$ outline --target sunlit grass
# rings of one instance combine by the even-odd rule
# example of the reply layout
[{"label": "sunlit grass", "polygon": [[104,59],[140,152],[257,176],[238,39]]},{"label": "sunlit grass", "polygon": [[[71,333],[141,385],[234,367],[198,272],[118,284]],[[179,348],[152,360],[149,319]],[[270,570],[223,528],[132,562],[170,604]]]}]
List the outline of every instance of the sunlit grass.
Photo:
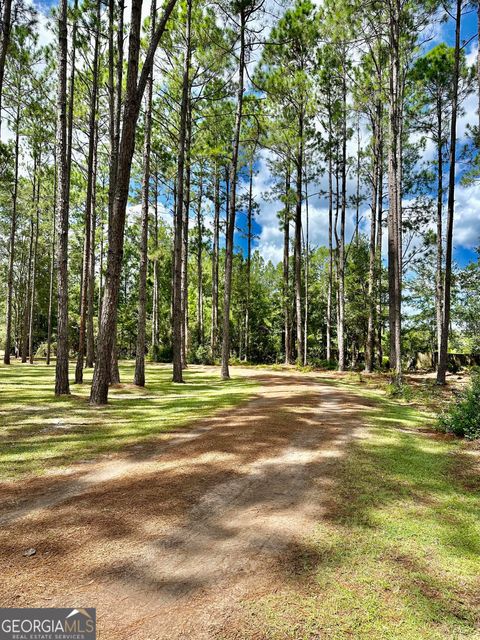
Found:
[{"label": "sunlit grass", "polygon": [[434,425],[433,413],[388,398],[364,384],[331,380],[340,388],[371,398],[372,406],[366,418],[371,437],[356,439],[350,444],[347,456],[339,461],[333,502],[313,533],[303,543],[302,556],[288,572],[284,588],[246,605],[245,628],[236,638],[251,638],[255,629],[256,637],[272,640],[347,640],[447,640],[480,638],[480,494],[464,487],[454,473],[463,444],[431,434],[415,433],[419,429]]},{"label": "sunlit grass", "polygon": [[150,439],[163,432],[186,425],[199,418],[213,414],[217,410],[235,405],[253,395],[255,387],[253,381],[243,378],[223,382],[215,371],[207,373],[195,367],[184,372],[185,384],[172,384],[171,379],[171,367],[167,365],[147,364],[147,387],[139,390],[130,383],[133,377],[133,364],[127,362],[120,365],[121,379],[125,384],[110,390],[110,404],[99,409],[88,405],[88,400],[92,371],[86,370],[84,385],[71,385],[72,396],[59,398],[53,397],[54,379],[54,366],[15,364],[0,367],[0,477],[5,478],[30,473],[38,473],[76,461],[120,450],[124,447]]}]

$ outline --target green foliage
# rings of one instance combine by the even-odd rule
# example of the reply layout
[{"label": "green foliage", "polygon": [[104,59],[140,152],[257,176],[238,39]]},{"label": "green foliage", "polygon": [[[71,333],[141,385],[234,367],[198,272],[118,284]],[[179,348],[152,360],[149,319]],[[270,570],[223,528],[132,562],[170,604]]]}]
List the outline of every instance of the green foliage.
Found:
[{"label": "green foliage", "polygon": [[331,371],[338,369],[338,362],[335,360],[320,359],[312,358],[311,361],[312,366],[316,369],[330,370]]},{"label": "green foliage", "polygon": [[[85,384],[76,386],[74,395],[55,399],[51,392],[55,371],[55,363],[48,367],[39,363],[33,366],[15,363],[7,367],[0,364],[0,421],[2,425],[0,453],[0,478],[11,477],[34,473],[38,474],[70,464],[76,461],[122,450],[126,447],[151,442],[159,435],[172,429],[189,425],[194,420],[211,415],[216,411],[234,406],[251,396],[256,384],[245,378],[222,381],[215,372],[206,373],[192,368],[184,371],[185,385],[176,385],[171,382],[171,367],[146,363],[147,386],[145,396],[129,384],[111,390],[112,403],[101,410],[91,408],[87,402],[92,369],[85,370]],[[122,361],[120,365],[121,380],[132,380],[134,367],[132,362]]]},{"label": "green foliage", "polygon": [[326,514],[285,560],[286,585],[248,601],[242,638],[262,637],[271,640],[466,640],[478,637],[478,585],[480,549],[479,494],[461,485],[455,468],[470,456],[462,456],[459,442],[427,437],[414,431],[431,423],[431,414],[384,397],[368,388],[349,384],[347,388],[363,407],[356,415],[358,422],[370,426],[368,437],[354,438],[348,446],[347,455],[341,456],[332,464],[333,494],[326,502]]},{"label": "green foliage", "polygon": [[386,385],[386,393],[387,397],[399,399],[409,402],[414,398],[414,392],[411,386],[403,382],[401,383],[392,382]]},{"label": "green foliage", "polygon": [[471,384],[465,389],[459,393],[457,397],[453,400],[439,417],[438,423],[441,429],[453,434],[470,439],[476,439],[480,438],[480,374],[476,373],[472,376]]},{"label": "green foliage", "polygon": [[210,365],[214,364],[214,359],[211,350],[208,346],[204,345],[198,345],[194,352],[190,354],[189,361],[194,364]]},{"label": "green foliage", "polygon": [[170,344],[159,344],[153,346],[151,352],[151,358],[152,362],[161,363],[171,362],[172,358],[172,348]]}]

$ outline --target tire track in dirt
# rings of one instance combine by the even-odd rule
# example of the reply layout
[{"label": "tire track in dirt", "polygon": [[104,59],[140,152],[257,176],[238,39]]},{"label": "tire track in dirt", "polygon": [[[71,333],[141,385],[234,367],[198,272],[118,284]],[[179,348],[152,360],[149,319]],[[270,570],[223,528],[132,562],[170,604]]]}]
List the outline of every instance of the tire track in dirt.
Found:
[{"label": "tire track in dirt", "polygon": [[[8,540],[3,546],[2,573],[5,578],[2,601],[14,602],[16,606],[98,606],[99,639],[213,639],[243,598],[283,580],[280,566],[288,548],[300,547],[335,493],[335,467],[349,439],[362,433],[362,413],[369,403],[309,376],[289,373],[271,375],[243,372],[257,377],[261,385],[256,398],[246,405],[201,422],[194,428],[158,447],[101,465],[78,480],[74,497],[68,488],[45,508],[38,504],[2,530]],[[32,546],[39,550],[38,556],[25,562],[18,550]],[[30,581],[26,586],[17,578],[20,564],[28,566]],[[8,538],[8,530],[15,529],[15,539]]]}]

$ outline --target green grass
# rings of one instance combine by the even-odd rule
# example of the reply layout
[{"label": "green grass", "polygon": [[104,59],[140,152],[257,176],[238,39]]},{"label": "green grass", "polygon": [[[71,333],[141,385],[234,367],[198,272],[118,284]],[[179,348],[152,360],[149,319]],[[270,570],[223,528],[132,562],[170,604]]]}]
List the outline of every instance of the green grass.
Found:
[{"label": "green grass", "polygon": [[[244,378],[222,381],[215,371],[208,374],[192,367],[185,372],[185,384],[172,384],[171,379],[171,367],[166,365],[147,364],[146,371],[147,385],[145,389],[139,389],[130,384],[111,390],[109,406],[97,408],[88,406],[88,397],[92,372],[87,370],[84,385],[71,385],[72,396],[59,398],[53,396],[55,367],[42,364],[28,365],[16,363],[8,367],[0,366],[0,478],[18,477],[28,473],[37,474],[78,461],[121,450],[126,446],[141,443],[173,428],[185,426],[199,418],[211,415],[217,410],[234,406],[254,394],[255,386],[252,381]],[[124,362],[120,367],[122,382],[129,383],[133,378],[133,363]]]},{"label": "green grass", "polygon": [[372,399],[373,404],[366,417],[371,437],[355,440],[349,447],[348,454],[339,461],[334,502],[311,536],[303,542],[293,564],[285,563],[285,588],[247,605],[243,638],[314,640],[447,640],[480,638],[480,493],[463,486],[454,472],[462,462],[462,443],[414,432],[420,428],[433,425],[434,415],[413,406],[386,398],[383,394],[355,381],[345,383],[334,380],[334,384]]}]

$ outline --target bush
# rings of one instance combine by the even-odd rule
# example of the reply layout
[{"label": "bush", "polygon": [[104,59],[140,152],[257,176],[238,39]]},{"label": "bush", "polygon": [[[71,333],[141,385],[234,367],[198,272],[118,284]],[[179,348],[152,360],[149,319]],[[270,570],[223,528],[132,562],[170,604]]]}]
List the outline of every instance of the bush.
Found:
[{"label": "bush", "polygon": [[[46,358],[47,352],[47,342],[44,342],[39,345],[35,354],[35,358]],[[55,342],[51,342],[51,357],[55,357],[56,355],[57,343]]]},{"label": "bush", "polygon": [[311,365],[317,369],[336,370],[338,367],[338,362],[334,360],[323,359],[319,358],[311,358]]},{"label": "bush", "polygon": [[472,378],[471,384],[464,390],[460,392],[439,417],[439,425],[442,430],[471,440],[480,438],[480,374],[476,373]]},{"label": "bush", "polygon": [[196,351],[191,352],[189,360],[193,364],[210,365],[214,364],[214,361],[210,347],[204,345],[200,345],[194,350]]},{"label": "bush", "polygon": [[408,402],[413,400],[414,395],[414,391],[410,385],[403,383],[400,384],[393,382],[386,385],[386,392],[387,396],[393,398],[402,399]]},{"label": "bush", "polygon": [[161,344],[153,347],[150,354],[151,361],[159,363],[167,363],[172,361],[173,351],[172,353],[172,348],[170,344]]}]

